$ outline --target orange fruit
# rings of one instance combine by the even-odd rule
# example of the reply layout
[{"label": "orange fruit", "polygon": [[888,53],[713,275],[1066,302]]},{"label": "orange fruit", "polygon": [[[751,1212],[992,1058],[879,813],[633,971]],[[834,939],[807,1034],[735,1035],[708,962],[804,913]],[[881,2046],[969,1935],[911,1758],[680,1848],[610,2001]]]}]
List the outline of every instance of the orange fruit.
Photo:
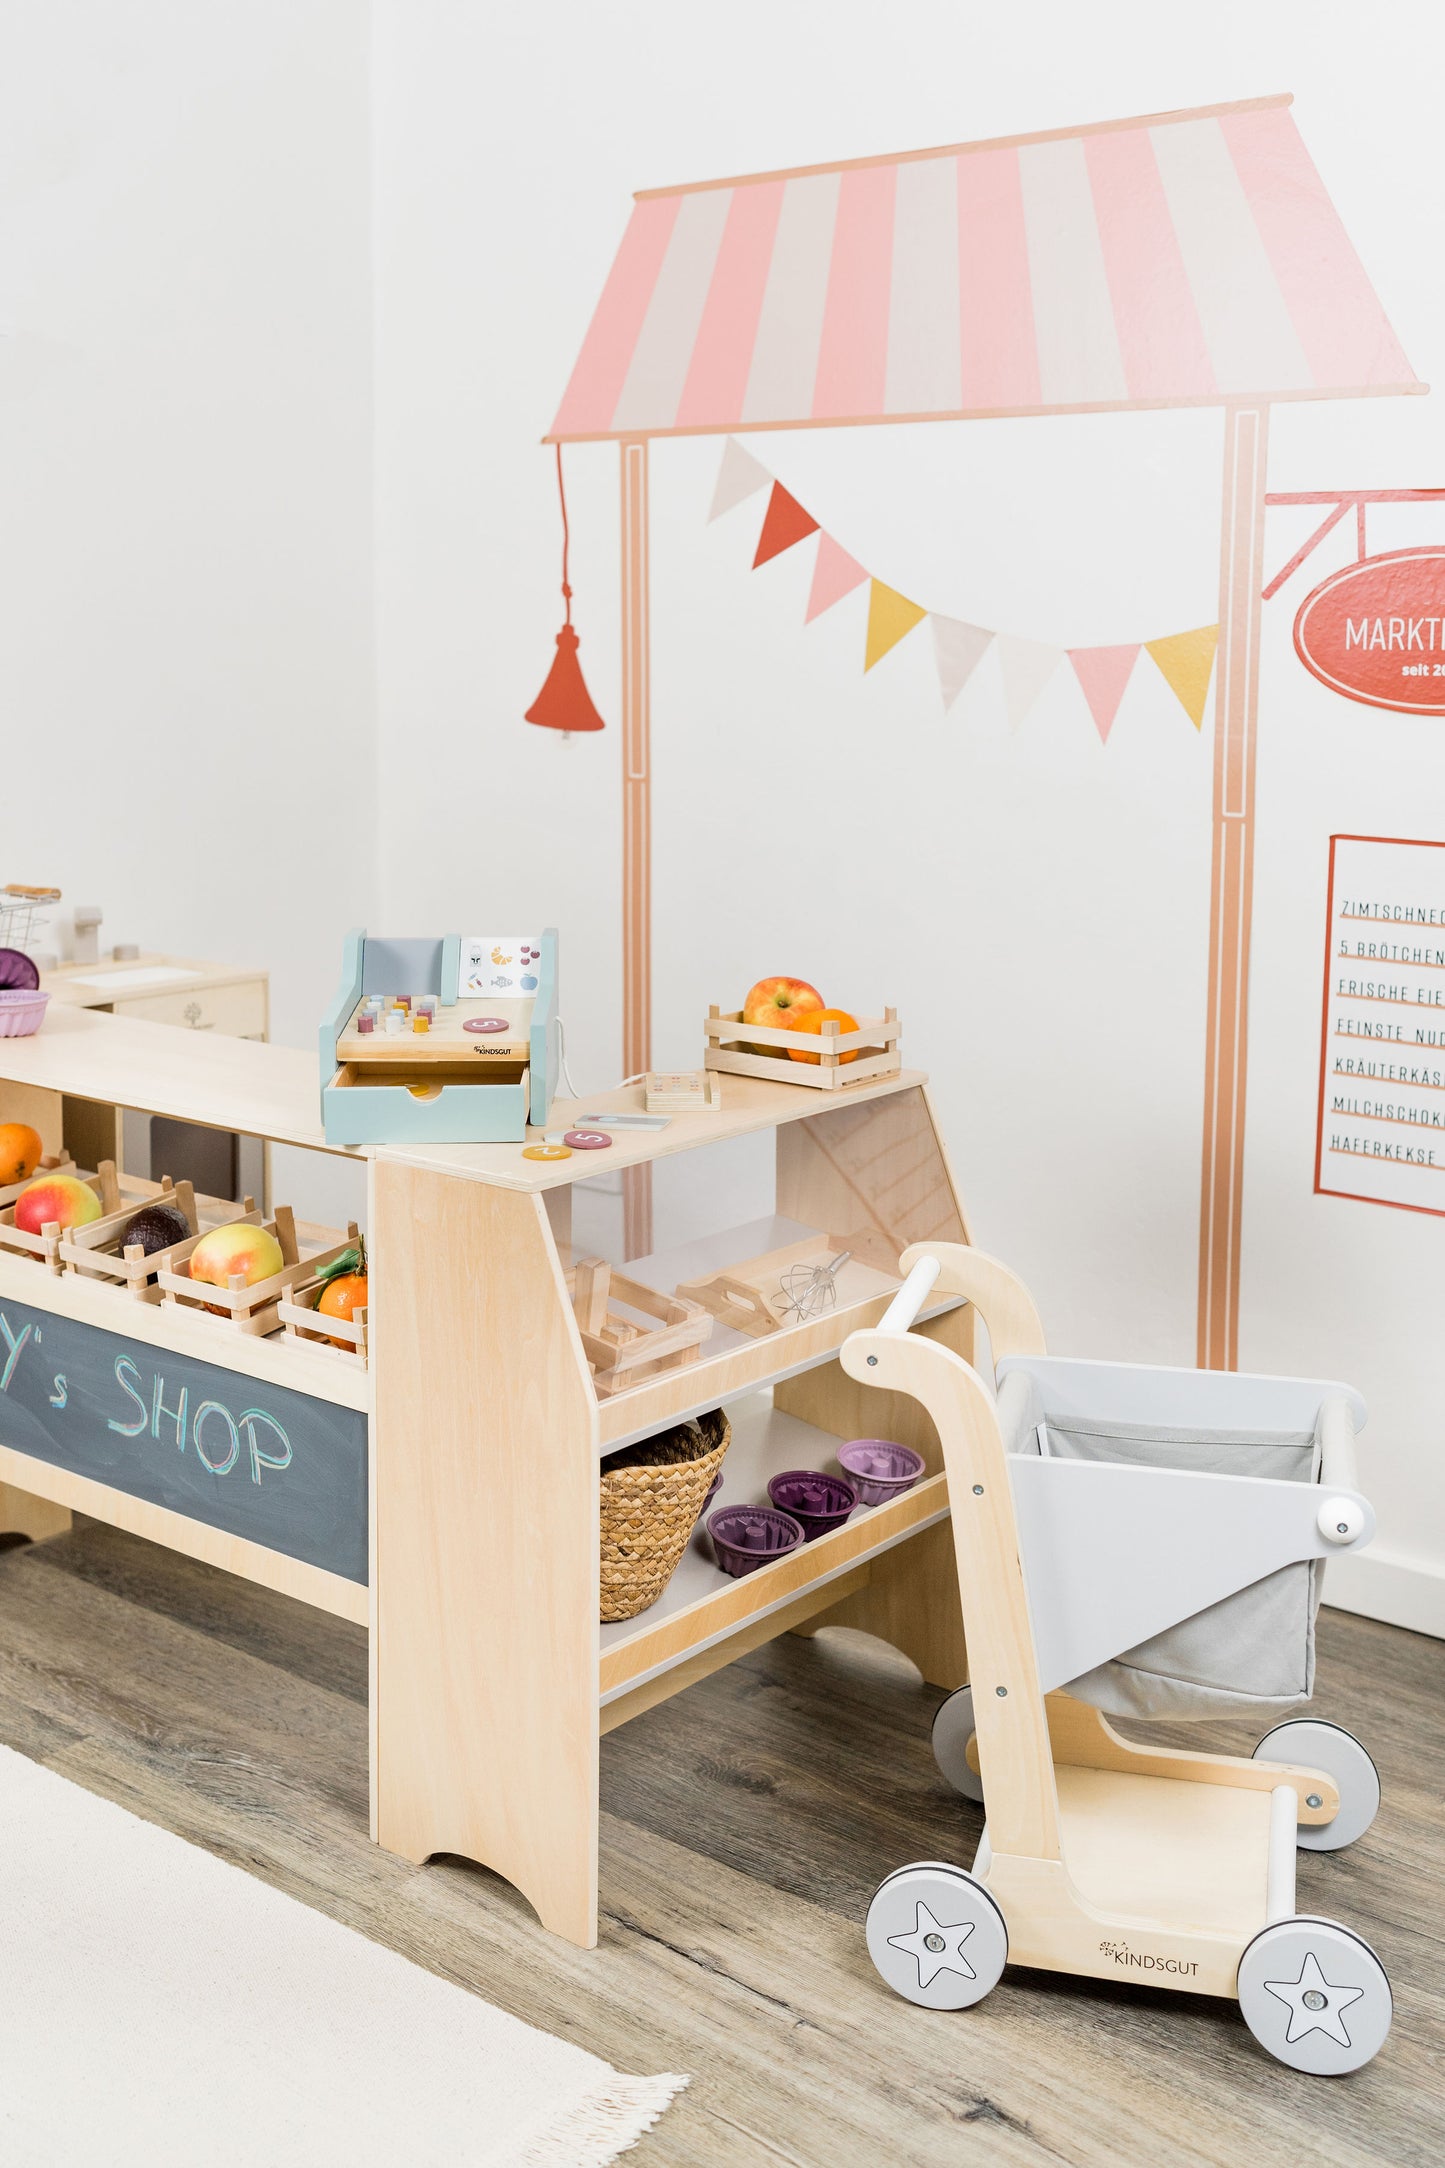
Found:
[{"label": "orange fruit", "polygon": [[[365,1309],[368,1304],[368,1280],[364,1273],[338,1274],[327,1282],[316,1305],[317,1313],[350,1322],[357,1310]],[[348,1352],[356,1352],[355,1343],[343,1338],[329,1335],[331,1345]]]},{"label": "orange fruit", "polygon": [[44,1149],[41,1137],[31,1126],[18,1122],[0,1123],[0,1187],[28,1181],[38,1166]]},{"label": "orange fruit", "polygon": [[[838,1025],[840,1033],[856,1032],[859,1028],[857,1021],[849,1013],[837,1008],[827,1008],[816,1011],[795,1011],[791,1027],[796,1032],[820,1035],[824,1021],[832,1021]],[[788,1056],[792,1061],[821,1065],[821,1054],[788,1048]],[[840,1066],[858,1059],[858,1049],[839,1055]]]}]

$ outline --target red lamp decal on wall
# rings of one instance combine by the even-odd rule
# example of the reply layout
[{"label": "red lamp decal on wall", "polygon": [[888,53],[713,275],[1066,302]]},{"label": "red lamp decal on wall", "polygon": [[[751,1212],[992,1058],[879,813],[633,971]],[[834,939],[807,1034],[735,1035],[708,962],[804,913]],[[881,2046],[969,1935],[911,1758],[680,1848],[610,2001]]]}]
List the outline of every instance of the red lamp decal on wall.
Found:
[{"label": "red lamp decal on wall", "polygon": [[589,694],[578,659],[579,639],[571,623],[572,588],[568,577],[569,531],[562,467],[562,446],[556,446],[558,487],[563,530],[562,591],[565,607],[565,623],[556,638],[557,654],[538,697],[524,715],[528,722],[567,733],[599,731],[606,727]]}]

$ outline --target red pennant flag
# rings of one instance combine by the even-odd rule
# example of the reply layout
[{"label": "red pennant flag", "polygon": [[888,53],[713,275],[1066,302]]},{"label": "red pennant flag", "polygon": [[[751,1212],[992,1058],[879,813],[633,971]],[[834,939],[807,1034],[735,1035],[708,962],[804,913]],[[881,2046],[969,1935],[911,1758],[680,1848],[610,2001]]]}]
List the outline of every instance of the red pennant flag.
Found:
[{"label": "red pennant flag", "polygon": [[754,569],[782,553],[818,529],[818,522],[806,512],[781,484],[775,481],[773,486],[753,564]]}]

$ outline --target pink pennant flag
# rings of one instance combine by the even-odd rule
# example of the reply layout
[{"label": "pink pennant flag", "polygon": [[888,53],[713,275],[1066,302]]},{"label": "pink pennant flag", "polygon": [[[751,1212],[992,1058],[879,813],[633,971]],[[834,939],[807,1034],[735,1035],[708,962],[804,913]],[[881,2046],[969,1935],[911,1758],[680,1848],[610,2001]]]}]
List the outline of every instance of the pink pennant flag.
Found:
[{"label": "pink pennant flag", "polygon": [[825,532],[821,532],[805,622],[809,622],[829,609],[868,578],[867,572]]},{"label": "pink pennant flag", "polygon": [[1139,643],[1120,645],[1069,649],[1068,653],[1102,743],[1106,743],[1140,649]]}]

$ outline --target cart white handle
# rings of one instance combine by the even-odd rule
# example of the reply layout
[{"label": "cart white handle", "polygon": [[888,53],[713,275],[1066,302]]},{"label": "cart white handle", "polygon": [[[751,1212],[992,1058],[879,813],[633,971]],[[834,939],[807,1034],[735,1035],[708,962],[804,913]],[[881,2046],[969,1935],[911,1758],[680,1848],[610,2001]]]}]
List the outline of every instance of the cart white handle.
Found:
[{"label": "cart white handle", "polygon": [[1365,1531],[1367,1516],[1358,1493],[1354,1426],[1349,1403],[1341,1396],[1323,1402],[1319,1418],[1321,1450],[1320,1484],[1324,1493],[1318,1507],[1317,1524],[1321,1536],[1333,1546],[1346,1547],[1354,1544]]},{"label": "cart white handle", "polygon": [[925,1255],[919,1258],[898,1290],[876,1328],[880,1332],[906,1333],[915,1322],[940,1275],[942,1261],[934,1255]]},{"label": "cart white handle", "polygon": [[1320,1482],[1333,1489],[1356,1491],[1359,1487],[1355,1448],[1355,1431],[1351,1410],[1347,1400],[1340,1396],[1323,1401],[1320,1409],[1319,1424],[1321,1447]]}]

